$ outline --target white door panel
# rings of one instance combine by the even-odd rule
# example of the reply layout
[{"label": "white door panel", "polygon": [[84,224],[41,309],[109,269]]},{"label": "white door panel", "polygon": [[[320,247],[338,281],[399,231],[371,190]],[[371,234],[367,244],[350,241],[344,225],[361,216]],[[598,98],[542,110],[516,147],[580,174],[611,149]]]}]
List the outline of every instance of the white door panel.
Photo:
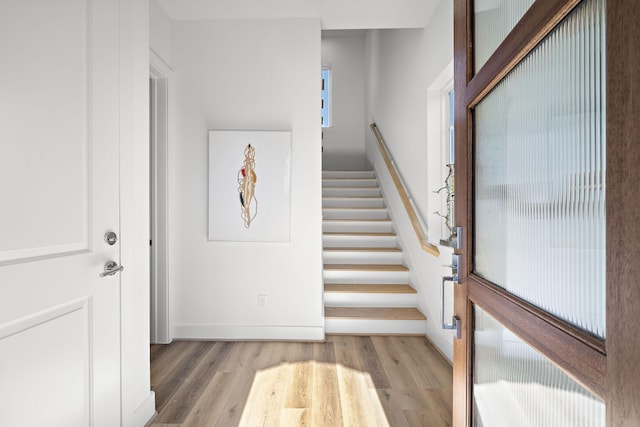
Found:
[{"label": "white door panel", "polygon": [[109,259],[119,263],[120,243],[110,246],[104,242],[106,231],[119,231],[119,29],[117,0],[9,0],[0,3],[0,198],[0,398],[0,425],[116,426],[120,424],[120,273],[109,277],[99,277]]},{"label": "white door panel", "polygon": [[91,30],[87,7],[85,1],[69,1],[55,2],[16,0],[2,3],[0,10],[0,55],[2,59],[0,103],[0,135],[2,139],[2,155],[0,159],[1,182],[4,208],[0,225],[0,260],[21,259],[25,257],[58,253],[87,248],[88,207],[87,166],[90,140],[89,75],[91,68],[87,32]]},{"label": "white door panel", "polygon": [[[2,388],[0,386],[0,400],[12,403],[11,410],[1,410],[0,419],[4,425],[20,426],[25,425],[90,425],[91,401],[91,384],[89,363],[91,350],[88,323],[91,305],[89,299],[83,299],[18,321],[4,327],[0,332],[0,352],[2,359],[8,361],[8,365],[3,366]],[[22,396],[18,400],[13,396]]]}]

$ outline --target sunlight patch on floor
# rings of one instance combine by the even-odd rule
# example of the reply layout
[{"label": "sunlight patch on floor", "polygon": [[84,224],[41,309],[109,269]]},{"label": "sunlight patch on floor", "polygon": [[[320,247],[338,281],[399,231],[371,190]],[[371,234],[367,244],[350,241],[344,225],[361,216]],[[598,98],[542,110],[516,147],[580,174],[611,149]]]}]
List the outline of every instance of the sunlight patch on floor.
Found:
[{"label": "sunlight patch on floor", "polygon": [[385,427],[389,425],[384,409],[369,373],[361,371],[338,364],[309,361],[286,363],[256,372],[239,425],[243,427],[265,426],[298,427],[303,426],[374,425]]}]

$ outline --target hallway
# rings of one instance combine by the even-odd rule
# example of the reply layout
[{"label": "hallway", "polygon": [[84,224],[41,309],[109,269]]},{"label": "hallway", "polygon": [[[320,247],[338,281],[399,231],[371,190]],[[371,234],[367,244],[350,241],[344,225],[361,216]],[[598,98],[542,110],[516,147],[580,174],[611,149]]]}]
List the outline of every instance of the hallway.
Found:
[{"label": "hallway", "polygon": [[150,427],[203,426],[344,426],[451,426],[452,368],[424,336],[328,336],[326,342],[209,342],[177,341],[169,345],[152,345],[151,350],[151,378],[159,415],[151,422]]}]

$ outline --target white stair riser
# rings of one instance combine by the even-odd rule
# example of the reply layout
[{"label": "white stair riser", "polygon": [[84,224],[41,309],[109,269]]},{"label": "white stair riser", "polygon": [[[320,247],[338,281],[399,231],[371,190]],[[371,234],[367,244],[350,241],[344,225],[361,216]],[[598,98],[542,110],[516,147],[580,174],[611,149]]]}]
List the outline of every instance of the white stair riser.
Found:
[{"label": "white stair riser", "polygon": [[396,294],[392,293],[378,293],[376,294],[362,293],[324,292],[324,299],[325,307],[416,307],[417,303],[417,298],[416,294],[400,293]]},{"label": "white stair riser", "polygon": [[323,251],[323,262],[327,264],[395,264],[400,265],[404,263],[402,252],[377,252],[355,251],[332,251]]},{"label": "white stair riser", "polygon": [[368,198],[346,197],[334,197],[332,198],[324,198],[322,204],[324,208],[383,208],[385,207],[383,198]]},{"label": "white stair riser", "polygon": [[323,171],[322,176],[323,179],[336,179],[345,178],[360,179],[375,178],[375,173],[372,171]]},{"label": "white stair riser", "polygon": [[391,335],[396,334],[409,334],[422,335],[426,334],[426,321],[422,320],[387,320],[335,319],[325,319],[325,334],[363,334],[380,335],[387,334]]},{"label": "white stair riser", "polygon": [[352,187],[356,188],[365,187],[378,187],[377,179],[323,179],[322,182],[323,187]]},{"label": "white stair riser", "polygon": [[323,235],[323,243],[324,247],[397,247],[397,243],[396,236],[362,236],[340,235]]},{"label": "white stair riser", "polygon": [[392,221],[350,221],[330,220],[323,222],[323,232],[360,232],[383,233],[393,232]]},{"label": "white stair riser", "polygon": [[386,208],[363,209],[334,208],[336,209],[323,209],[323,219],[342,219],[365,220],[385,220],[389,219],[388,213]]},{"label": "white stair riser", "polygon": [[343,188],[339,187],[337,188],[334,187],[330,188],[322,188],[322,195],[325,197],[377,197],[381,196],[380,188]]},{"label": "white stair riser", "polygon": [[324,283],[337,283],[354,284],[363,283],[384,284],[409,283],[409,271],[368,271],[346,270],[324,270],[323,275]]},{"label": "white stair riser", "polygon": [[[349,235],[347,233],[393,233],[393,225],[389,217],[374,171],[323,171],[323,233],[323,248],[347,248],[347,250],[337,250],[325,249],[323,253],[324,264],[355,265],[348,270],[325,270],[323,276],[326,284],[400,284],[409,282],[409,271],[381,271],[359,270],[356,265],[403,265],[402,251],[348,250],[348,248],[397,248],[397,240],[395,235],[383,236]],[[325,332],[339,334],[408,334],[425,335],[427,323],[423,320],[383,320],[326,318],[325,323]],[[328,291],[324,293],[324,307],[383,307],[387,308],[398,307],[411,308],[417,306],[417,294],[402,292],[394,293],[369,291],[365,292],[344,292]],[[407,287],[398,287],[399,292]],[[329,233],[345,233],[342,235]]]}]

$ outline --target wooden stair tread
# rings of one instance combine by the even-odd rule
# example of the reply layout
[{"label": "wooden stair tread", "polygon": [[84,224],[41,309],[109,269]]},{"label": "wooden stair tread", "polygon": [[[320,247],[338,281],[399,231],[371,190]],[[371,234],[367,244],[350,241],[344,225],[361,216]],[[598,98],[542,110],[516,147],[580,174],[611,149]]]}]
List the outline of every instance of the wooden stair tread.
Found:
[{"label": "wooden stair tread", "polygon": [[323,210],[348,210],[365,211],[369,211],[373,210],[378,211],[385,211],[388,209],[385,207],[323,207]]},{"label": "wooden stair tread", "polygon": [[414,288],[407,284],[342,284],[326,283],[324,286],[324,292],[349,293],[369,293],[394,294],[399,293],[414,294],[418,292]]},{"label": "wooden stair tread", "polygon": [[391,222],[391,218],[379,219],[355,219],[351,218],[337,219],[330,218],[328,219],[323,219],[323,222],[359,222],[357,223],[365,222],[363,223],[369,222],[373,222],[377,223],[382,222]]},{"label": "wooden stair tread", "polygon": [[404,272],[409,270],[406,266],[401,264],[325,264],[324,267],[325,270],[347,270],[370,271],[381,271],[379,272],[391,271],[395,272],[400,271]]},{"label": "wooden stair tread", "polygon": [[323,228],[330,231],[323,231],[323,240],[327,246],[323,247],[325,260],[324,269],[328,283],[324,283],[325,301],[325,315],[328,330],[332,333],[400,334],[423,333],[425,317],[416,306],[417,290],[410,285],[406,276],[409,268],[401,262],[402,250],[394,241],[397,236],[392,227],[393,223],[379,184],[374,184],[375,172],[371,172],[374,176],[323,176]]},{"label": "wooden stair tread", "polygon": [[417,308],[377,307],[325,307],[325,318],[330,319],[347,319],[370,320],[426,320],[426,318]]},{"label": "wooden stair tread", "polygon": [[356,180],[364,184],[370,183],[374,183],[378,184],[375,178],[322,178],[322,183],[324,184],[325,182],[332,181],[335,183],[336,181],[341,182],[343,182],[351,184],[357,184]]},{"label": "wooden stair tread", "polygon": [[[378,190],[381,188],[377,186],[323,186],[322,189],[331,190],[361,190],[365,189],[370,190]],[[375,196],[378,197],[380,196]]]},{"label": "wooden stair tread", "polygon": [[401,249],[396,247],[326,247],[322,249],[325,251],[334,251],[341,252],[339,251],[348,252],[401,252]]},{"label": "wooden stair tread", "polygon": [[[377,195],[375,196],[371,196],[360,195],[356,196],[324,196],[321,198],[326,199],[379,199],[383,199],[383,197]],[[336,188],[340,188],[342,187],[338,187]]]},{"label": "wooden stair tread", "polygon": [[324,235],[340,235],[347,236],[376,237],[395,237],[396,235],[395,233],[387,232],[323,232]]}]

